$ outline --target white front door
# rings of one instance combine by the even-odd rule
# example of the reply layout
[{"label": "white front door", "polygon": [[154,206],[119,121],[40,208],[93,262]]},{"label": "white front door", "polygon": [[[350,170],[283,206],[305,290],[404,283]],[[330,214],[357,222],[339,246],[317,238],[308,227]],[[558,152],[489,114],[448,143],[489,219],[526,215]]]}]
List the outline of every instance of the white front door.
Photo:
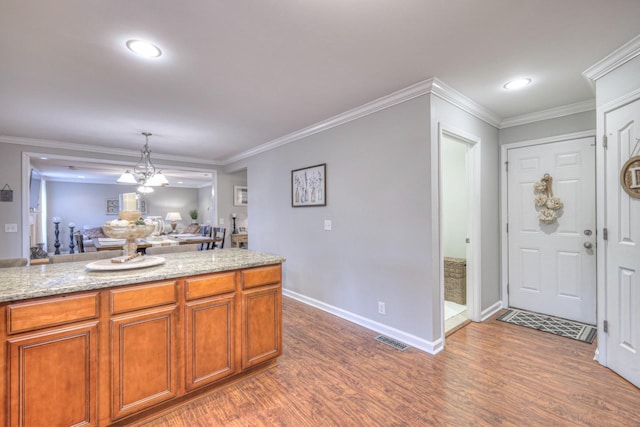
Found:
[{"label": "white front door", "polygon": [[[525,147],[509,149],[507,157],[508,161],[507,183],[508,191],[508,266],[509,306],[592,324],[596,324],[595,189],[595,139],[590,137]],[[558,211],[558,220],[547,225],[538,219],[539,208],[535,203],[534,184],[542,179],[546,173],[552,177],[553,196],[561,199],[564,207]]]},{"label": "white front door", "polygon": [[608,140],[608,148],[605,152],[605,222],[608,232],[608,238],[605,245],[605,288],[606,310],[604,317],[608,324],[608,334],[606,338],[607,366],[640,388],[640,199],[629,197],[620,184],[620,171],[629,158],[640,137],[640,100],[605,114],[605,134]]}]

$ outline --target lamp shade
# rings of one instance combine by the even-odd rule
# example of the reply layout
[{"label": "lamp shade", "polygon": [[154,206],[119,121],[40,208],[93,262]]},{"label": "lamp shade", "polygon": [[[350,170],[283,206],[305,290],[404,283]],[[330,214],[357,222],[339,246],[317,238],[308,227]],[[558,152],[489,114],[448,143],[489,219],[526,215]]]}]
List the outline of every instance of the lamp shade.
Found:
[{"label": "lamp shade", "polygon": [[165,219],[167,221],[173,221],[171,222],[177,221],[181,221],[182,219],[182,218],[179,212],[168,212]]}]

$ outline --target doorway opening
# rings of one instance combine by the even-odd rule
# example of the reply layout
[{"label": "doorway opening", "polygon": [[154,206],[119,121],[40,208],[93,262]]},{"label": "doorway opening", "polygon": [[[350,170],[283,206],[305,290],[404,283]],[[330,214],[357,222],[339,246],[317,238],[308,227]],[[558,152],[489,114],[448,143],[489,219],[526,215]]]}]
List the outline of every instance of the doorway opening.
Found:
[{"label": "doorway opening", "polygon": [[467,300],[467,247],[469,240],[469,183],[467,167],[469,146],[465,142],[445,133],[441,141],[441,168],[442,191],[441,195],[442,213],[442,241],[444,260],[444,311],[445,335],[468,323]]},{"label": "doorway opening", "polygon": [[438,173],[439,273],[441,304],[441,334],[442,338],[472,321],[481,321],[480,295],[481,277],[481,175],[481,141],[479,137],[440,123],[439,127],[438,160]]}]

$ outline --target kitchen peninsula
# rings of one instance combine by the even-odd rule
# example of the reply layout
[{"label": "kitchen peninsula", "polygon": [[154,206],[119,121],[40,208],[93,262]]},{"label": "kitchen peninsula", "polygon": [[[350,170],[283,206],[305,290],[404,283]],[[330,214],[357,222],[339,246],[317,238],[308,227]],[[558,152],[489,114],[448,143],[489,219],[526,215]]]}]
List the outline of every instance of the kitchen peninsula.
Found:
[{"label": "kitchen peninsula", "polygon": [[145,268],[112,271],[94,271],[86,268],[87,261],[3,269],[0,278],[0,339],[6,347],[0,354],[0,400],[5,405],[0,412],[0,426],[124,425],[177,405],[225,383],[272,366],[282,351],[281,307],[282,301],[281,267],[284,257],[238,249],[219,250],[166,254],[164,264]]}]

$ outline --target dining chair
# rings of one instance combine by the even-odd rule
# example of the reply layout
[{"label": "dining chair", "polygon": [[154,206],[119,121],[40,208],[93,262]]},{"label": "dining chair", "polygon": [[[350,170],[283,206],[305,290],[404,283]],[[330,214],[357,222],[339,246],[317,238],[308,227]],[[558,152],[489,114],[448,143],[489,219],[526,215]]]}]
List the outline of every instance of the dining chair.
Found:
[{"label": "dining chair", "polygon": [[4,259],[0,259],[0,268],[15,267],[17,267],[26,266],[28,262],[27,258],[8,258]]},{"label": "dining chair", "polygon": [[169,246],[160,246],[150,247],[145,250],[146,255],[153,255],[171,253],[183,252],[194,251],[198,251],[200,244],[194,244],[177,245]]},{"label": "dining chair", "polygon": [[222,227],[214,227],[212,233],[212,235],[214,239],[213,248],[218,247],[221,249],[224,247],[226,232],[226,228]]},{"label": "dining chair", "polygon": [[[212,226],[208,225],[203,225],[200,230],[203,237],[207,238],[211,238],[212,232]],[[199,247],[200,250],[205,250],[210,249],[212,243],[201,243]]]}]

